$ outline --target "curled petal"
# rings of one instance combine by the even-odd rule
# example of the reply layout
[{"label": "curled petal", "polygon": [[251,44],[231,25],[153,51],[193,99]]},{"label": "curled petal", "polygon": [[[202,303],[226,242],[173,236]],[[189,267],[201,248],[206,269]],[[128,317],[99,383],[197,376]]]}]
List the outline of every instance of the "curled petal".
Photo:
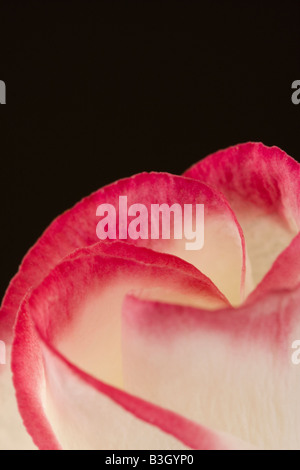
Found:
[{"label": "curled petal", "polygon": [[[191,449],[213,450],[218,449],[249,449],[250,445],[232,436],[205,428],[177,414],[147,402],[100,381],[86,374],[68,361],[40,337],[38,341],[41,347],[38,356],[39,364],[42,356],[44,365],[42,370],[34,367],[34,359],[30,353],[30,343],[21,346],[16,339],[13,361],[14,375],[20,410],[29,433],[38,447],[43,450],[78,449],[126,450],[153,449],[174,449],[178,450]],[[23,336],[33,339],[29,331],[33,327],[31,318],[26,316],[26,312],[21,309],[16,326],[16,338]],[[22,368],[19,361],[21,357],[26,357],[26,362]]]},{"label": "curled petal", "polygon": [[202,183],[185,178],[163,173],[143,173],[127,179],[121,180],[100,190],[84,199],[73,208],[63,214],[55,220],[25,257],[17,274],[9,286],[0,311],[0,337],[8,342],[11,340],[12,330],[18,308],[26,292],[40,283],[57,263],[76,249],[92,245],[99,241],[96,234],[97,221],[96,212],[98,206],[105,203],[112,204],[116,209],[117,234],[120,228],[119,219],[119,197],[126,195],[128,207],[135,203],[144,204],[149,212],[152,204],[167,204],[171,207],[175,202],[183,208],[184,204],[205,204],[205,239],[203,249],[192,251],[185,250],[186,240],[176,240],[172,234],[171,239],[139,239],[135,240],[128,238],[126,242],[139,246],[143,246],[161,252],[174,254],[185,259],[206,274],[232,302],[238,303],[240,299],[240,286],[244,284],[245,270],[245,255],[243,235],[232,211],[225,200],[216,192]]},{"label": "curled petal", "polygon": [[[140,292],[151,285],[162,287],[159,296],[171,291],[177,303],[179,293],[186,300],[209,299],[220,306],[225,302],[206,281],[189,275],[171,265],[178,260],[169,255],[169,266],[161,266],[145,262],[146,257],[152,254],[144,252],[144,262],[113,257],[102,253],[92,254],[93,250],[100,249],[97,245],[89,250],[85,249],[58,265],[40,285],[23,302],[17,319],[13,348],[12,365],[19,408],[27,429],[37,446],[42,449],[124,449],[247,448],[248,444],[228,435],[211,430],[179,415],[135,397],[112,385],[117,373],[122,375],[122,362],[120,365],[121,329],[120,320],[122,298],[127,290],[136,289]],[[85,360],[89,354],[96,366],[91,375]]]},{"label": "curled petal", "polygon": [[[299,233],[300,221],[300,206],[299,202],[300,186],[300,165],[283,151],[276,147],[267,147],[260,143],[247,143],[230,147],[212,154],[189,169],[185,175],[207,183],[224,194],[234,211],[245,235],[247,250],[250,260],[254,286],[260,282],[269,270],[280,253],[286,249],[294,237]],[[281,288],[289,286],[291,275],[285,279],[282,275]],[[289,255],[289,260],[293,265],[293,259]]]},{"label": "curled petal", "polygon": [[[156,299],[170,301],[183,304],[188,303],[213,309],[229,304],[226,300],[206,277],[199,273],[198,277],[193,276],[178,268],[178,261],[174,256],[157,254],[148,250],[154,264],[98,253],[99,246],[95,245],[82,251],[82,256],[78,253],[59,264],[32,293],[28,302],[31,314],[38,328],[50,341],[55,343],[66,356],[86,371],[111,383],[121,386],[122,382],[121,327],[121,307],[124,296],[131,291],[142,291],[150,288],[156,290]],[[140,248],[131,246],[130,252],[139,252]],[[156,255],[161,264],[155,265]],[[165,258],[163,265],[161,259]]]},{"label": "curled petal", "polygon": [[123,366],[124,386],[129,392],[153,403],[171,410],[210,428],[232,434],[260,449],[299,449],[300,410],[299,405],[299,376],[297,366],[292,363],[292,342],[300,336],[299,317],[300,285],[297,290],[288,293],[284,291],[265,296],[258,301],[235,309],[229,308],[211,312],[201,309],[150,301],[141,296],[128,295],[123,307]]}]

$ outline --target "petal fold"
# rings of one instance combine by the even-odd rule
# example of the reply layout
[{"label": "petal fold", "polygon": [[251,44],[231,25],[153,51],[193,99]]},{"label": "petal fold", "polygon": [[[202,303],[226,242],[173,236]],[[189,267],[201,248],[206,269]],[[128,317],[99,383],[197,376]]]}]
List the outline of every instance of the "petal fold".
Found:
[{"label": "petal fold", "polygon": [[182,415],[209,428],[234,435],[256,447],[263,449],[299,449],[300,410],[299,397],[299,368],[292,363],[292,342],[300,336],[300,286],[294,292],[278,292],[236,309],[228,308],[214,311],[150,301],[142,296],[127,296],[123,308],[123,364],[124,386],[131,393]]},{"label": "petal fold", "polygon": [[[300,165],[285,153],[277,147],[268,147],[260,143],[251,142],[234,146],[210,155],[185,172],[186,176],[205,182],[221,192],[225,196],[235,213],[245,236],[247,250],[250,260],[251,269],[254,287],[260,282],[270,269],[278,256],[287,248],[295,236],[299,233],[300,223]],[[281,288],[290,286],[291,277],[281,278]],[[293,258],[289,256],[289,260],[293,265]]]},{"label": "petal fold", "polygon": [[71,363],[43,337],[36,330],[31,316],[28,312],[28,305],[24,302],[17,319],[12,361],[14,373],[14,379],[20,411],[27,429],[37,446],[44,450],[75,449],[131,450],[148,449],[152,450],[167,449],[173,450],[198,449],[210,450],[247,449],[252,448],[250,445],[232,436],[209,429],[168,410],[161,408],[109,385],[87,374]]},{"label": "petal fold", "polygon": [[[117,233],[123,227],[119,212],[119,197],[126,195],[128,207],[135,203],[145,205],[150,214],[152,204],[180,205],[183,209],[185,204],[204,204],[205,209],[204,220],[205,239],[203,249],[192,251],[185,250],[186,240],[177,240],[171,232],[171,239],[126,239],[127,243],[152,249],[161,252],[173,254],[184,259],[192,264],[212,280],[221,291],[233,302],[238,303],[240,299],[240,289],[243,282],[245,260],[244,243],[242,233],[233,213],[225,200],[216,192],[203,183],[165,173],[143,173],[133,177],[118,181],[94,193],[60,216],[52,223],[25,257],[16,276],[12,280],[3,301],[0,313],[0,337],[8,343],[11,342],[13,325],[20,304],[27,291],[37,286],[60,261],[75,250],[94,244],[99,241],[95,230],[100,219],[96,215],[97,207],[102,204],[112,204],[116,209]],[[127,227],[131,220],[129,216]]]}]

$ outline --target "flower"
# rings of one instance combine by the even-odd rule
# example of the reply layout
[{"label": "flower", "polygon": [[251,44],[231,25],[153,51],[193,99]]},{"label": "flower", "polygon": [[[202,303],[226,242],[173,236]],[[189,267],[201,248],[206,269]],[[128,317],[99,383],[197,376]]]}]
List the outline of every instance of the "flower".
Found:
[{"label": "flower", "polygon": [[[182,176],[160,173],[145,173],[121,180],[96,192],[56,219],[25,257],[4,298],[0,315],[0,338],[5,342],[13,376],[12,386],[9,364],[0,366],[0,448],[28,448],[32,441],[39,449],[277,449],[300,448],[300,411],[298,370],[291,360],[291,343],[300,336],[300,277],[299,246],[300,207],[299,200],[300,165],[277,147],[267,147],[258,143],[247,143],[216,152],[193,166]],[[126,195],[129,205],[137,202],[149,208],[151,204],[205,204],[205,239],[203,249],[196,251],[185,250],[185,239],[156,239],[98,240],[96,233],[96,207],[107,202],[117,207],[121,195]],[[16,392],[17,409],[12,387]]]}]

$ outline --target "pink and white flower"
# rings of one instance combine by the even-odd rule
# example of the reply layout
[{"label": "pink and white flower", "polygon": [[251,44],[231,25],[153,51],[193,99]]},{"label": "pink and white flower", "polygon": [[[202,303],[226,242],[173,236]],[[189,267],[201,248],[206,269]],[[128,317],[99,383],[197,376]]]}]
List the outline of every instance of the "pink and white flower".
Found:
[{"label": "pink and white flower", "polygon": [[[298,368],[291,361],[291,343],[300,336],[300,234],[300,165],[278,148],[247,142],[207,156],[180,177],[165,173],[143,173],[117,182],[99,190],[56,219],[26,255],[17,274],[10,283],[0,311],[0,337],[7,345],[8,364],[0,366],[0,448],[81,449],[300,449],[300,410]],[[99,241],[96,234],[95,209],[102,203],[118,204],[119,196],[126,194],[129,205],[138,201],[148,207],[152,204],[205,204],[205,243],[200,251],[185,250],[185,240],[150,239]]]}]

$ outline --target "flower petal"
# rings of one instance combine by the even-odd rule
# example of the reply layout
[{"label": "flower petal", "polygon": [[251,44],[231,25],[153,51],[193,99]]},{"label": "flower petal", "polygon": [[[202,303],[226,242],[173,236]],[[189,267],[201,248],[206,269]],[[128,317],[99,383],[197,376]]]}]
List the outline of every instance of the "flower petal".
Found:
[{"label": "flower petal", "polygon": [[[173,302],[190,302],[216,308],[229,304],[224,297],[209,280],[196,269],[190,271],[190,265],[171,255],[163,254],[146,249],[115,242],[111,247],[104,247],[102,243],[78,250],[57,266],[34,291],[28,293],[22,304],[16,327],[13,351],[13,362],[14,380],[20,411],[26,425],[36,444],[41,448],[61,448],[60,420],[65,421],[65,416],[56,418],[51,422],[51,393],[56,394],[60,395],[59,376],[51,382],[53,370],[48,368],[45,376],[46,353],[41,348],[42,339],[38,336],[36,329],[41,333],[48,349],[57,346],[74,364],[74,368],[79,370],[84,377],[89,377],[86,372],[107,382],[122,385],[121,332],[121,306],[124,295],[129,291],[158,286],[156,298],[169,300],[171,292]],[[72,445],[82,447],[96,445],[105,448],[107,441],[100,433],[93,442],[88,431],[84,437],[77,436]],[[115,415],[116,411],[109,406],[104,410],[104,404],[110,401],[102,397],[97,402],[100,407],[98,419],[103,416],[104,425],[110,411]],[[160,444],[182,448],[180,443],[162,439]],[[86,424],[94,412],[92,399],[87,412]],[[71,445],[67,438],[68,432],[64,429],[62,441],[65,445]],[[133,426],[133,417],[126,417],[128,427]],[[74,426],[69,421],[65,422],[68,430]],[[64,387],[64,400],[70,398]],[[73,407],[77,402],[77,391],[74,396]],[[91,424],[91,429],[100,424],[98,421]],[[59,427],[53,432],[52,426],[53,422]],[[156,437],[153,442],[158,442],[157,432],[153,431]],[[81,395],[82,406],[86,395]],[[81,416],[76,416],[77,426]],[[115,424],[110,433],[113,437]],[[125,445],[120,437],[121,446]],[[51,392],[51,383],[54,388]],[[63,408],[67,409],[65,402]],[[64,376],[60,375],[63,382]]]},{"label": "flower petal", "polygon": [[209,428],[232,434],[256,447],[264,449],[299,449],[300,410],[299,403],[299,370],[292,362],[292,343],[300,334],[299,309],[300,287],[291,293],[279,292],[263,297],[257,302],[234,309],[230,308],[212,311],[145,300],[144,297],[128,296],[123,306],[123,369],[124,385],[128,392],[185,416]]},{"label": "flower petal", "polygon": [[267,294],[268,292],[277,291],[283,288],[290,290],[295,289],[300,282],[300,260],[299,256],[300,248],[300,234],[298,234],[292,241],[288,247],[279,255],[268,272],[252,293],[248,296],[247,302],[251,302],[260,297]]},{"label": "flower petal", "polygon": [[41,337],[36,330],[25,300],[18,316],[13,351],[13,361],[14,379],[20,411],[22,415],[28,431],[40,449],[102,449],[106,450],[171,449],[247,449],[249,445],[231,436],[210,430],[174,413],[151,404],[109,385],[88,375],[64,358],[46,339]]},{"label": "flower petal", "polygon": [[127,240],[129,243],[154,249],[161,252],[171,253],[183,258],[192,263],[211,279],[232,302],[240,302],[240,284],[244,282],[244,273],[245,257],[242,233],[231,210],[222,197],[204,184],[181,177],[162,173],[158,174],[154,173],[149,174],[143,173],[131,178],[121,180],[100,190],[84,199],[73,208],[63,214],[55,220],[25,257],[17,275],[13,279],[8,289],[1,308],[0,337],[8,343],[11,339],[12,329],[18,308],[28,289],[36,287],[56,264],[73,251],[79,248],[93,244],[99,241],[96,234],[96,227],[99,219],[96,215],[96,209],[100,204],[109,203],[115,206],[117,210],[117,230],[119,226],[118,219],[119,196],[127,196],[128,207],[134,203],[144,204],[150,212],[150,204],[181,204],[205,204],[205,240],[203,250],[189,251],[185,250],[185,240],[153,240],[149,239]]},{"label": "flower petal", "polygon": [[[277,257],[289,244],[295,235],[299,232],[300,222],[300,206],[299,202],[300,186],[300,165],[277,147],[267,147],[260,143],[245,143],[216,152],[198,163],[185,172],[185,176],[197,179],[211,185],[224,194],[234,211],[245,235],[247,250],[250,259],[254,284],[257,285],[268,271]],[[284,284],[288,287],[289,279]]]},{"label": "flower petal", "polygon": [[[13,386],[11,368],[7,365],[0,365],[0,391],[1,389],[0,398],[0,450],[33,450],[35,447],[22,422],[21,416],[19,414],[14,390]],[[10,363],[10,347],[8,347],[6,351],[6,362]]]},{"label": "flower petal", "polygon": [[[37,326],[73,362],[87,372],[118,386],[122,386],[121,329],[121,307],[124,296],[131,291],[140,291],[146,289],[156,289],[156,299],[165,300],[183,304],[187,303],[212,309],[224,307],[228,303],[211,282],[200,273],[195,277],[178,268],[178,259],[170,255],[157,254],[153,251],[143,249],[144,256],[152,257],[152,264],[132,258],[128,259],[101,253],[100,245],[94,245],[77,253],[59,264],[32,293],[30,297],[30,311]],[[135,251],[137,259],[140,248],[131,246],[130,255]],[[114,251],[118,250],[119,241],[115,243]]]}]

